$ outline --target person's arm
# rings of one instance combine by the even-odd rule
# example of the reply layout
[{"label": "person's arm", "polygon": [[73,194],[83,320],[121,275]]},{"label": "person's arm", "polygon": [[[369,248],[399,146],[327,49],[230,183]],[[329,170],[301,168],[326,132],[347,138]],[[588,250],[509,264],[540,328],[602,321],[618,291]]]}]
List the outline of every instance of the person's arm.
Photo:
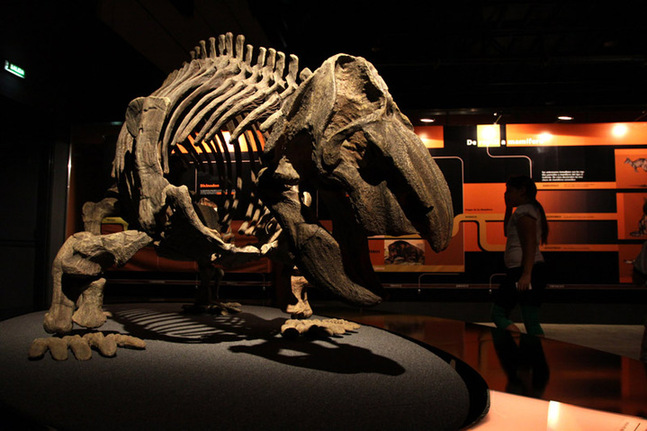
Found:
[{"label": "person's arm", "polygon": [[506,209],[504,217],[504,226],[503,224],[504,232],[504,236],[508,237],[507,231],[508,223],[511,217],[513,209],[513,207],[509,202],[506,194],[504,196],[506,207]]},{"label": "person's arm", "polygon": [[537,246],[536,225],[536,221],[533,217],[524,215],[525,216],[520,217],[517,223],[517,228],[519,233],[519,237],[522,250],[522,274],[517,283],[517,289],[520,291],[525,291],[529,289],[531,281],[532,271],[535,260],[535,253]]}]

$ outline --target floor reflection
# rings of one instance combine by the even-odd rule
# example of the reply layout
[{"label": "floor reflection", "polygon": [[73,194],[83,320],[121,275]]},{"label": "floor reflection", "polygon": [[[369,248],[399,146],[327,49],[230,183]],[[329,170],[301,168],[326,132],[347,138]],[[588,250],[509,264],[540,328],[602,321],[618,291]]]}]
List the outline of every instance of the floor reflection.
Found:
[{"label": "floor reflection", "polygon": [[365,312],[335,310],[334,316],[389,330],[426,343],[443,350],[461,359],[480,373],[492,390],[550,401],[558,401],[592,409],[643,417],[647,417],[647,371],[640,361],[589,348],[544,338],[540,339],[522,334],[499,333],[490,327],[452,320],[427,316],[400,314],[373,314]]},{"label": "floor reflection", "polygon": [[493,328],[491,329],[493,344],[501,365],[508,379],[505,391],[512,394],[541,398],[545,391],[549,378],[549,369],[543,349],[541,338],[524,334],[514,334],[508,331]]}]

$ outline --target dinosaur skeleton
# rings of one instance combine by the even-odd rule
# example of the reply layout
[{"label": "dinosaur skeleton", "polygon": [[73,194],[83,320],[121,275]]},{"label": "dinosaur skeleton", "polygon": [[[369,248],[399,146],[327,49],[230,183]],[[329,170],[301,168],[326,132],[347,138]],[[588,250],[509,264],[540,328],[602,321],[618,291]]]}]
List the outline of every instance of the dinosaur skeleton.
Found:
[{"label": "dinosaur skeleton", "polygon": [[[85,204],[83,214],[87,232],[70,237],[54,261],[53,301],[44,323],[49,333],[69,333],[73,322],[89,328],[101,326],[102,271],[112,264],[125,262],[140,248],[153,243],[161,255],[197,261],[201,270],[217,264],[228,265],[263,257],[282,259],[301,273],[292,284],[302,318],[312,315],[301,291],[305,282],[327,290],[354,304],[371,305],[380,302],[380,286],[369,259],[367,236],[380,234],[399,235],[417,232],[438,252],[448,245],[453,217],[450,194],[445,179],[407,119],[398,108],[374,67],[363,58],[342,54],[331,57],[316,70],[299,69],[297,57],[260,47],[253,62],[253,46],[244,44],[244,37],[225,34],[196,46],[189,62],[170,74],[160,88],[149,96],[135,99],[129,104],[116,147],[112,174],[116,182],[113,194],[97,204]],[[191,165],[216,177],[222,193],[213,202],[192,194],[185,185],[176,185],[177,172]],[[228,241],[225,234],[233,217],[244,212],[241,232],[258,237],[259,243],[240,247]],[[102,217],[119,213],[128,223],[131,230],[109,235],[99,235]],[[315,192],[330,211],[333,221],[332,234],[322,227],[309,207]],[[69,274],[85,281],[66,287]]]}]

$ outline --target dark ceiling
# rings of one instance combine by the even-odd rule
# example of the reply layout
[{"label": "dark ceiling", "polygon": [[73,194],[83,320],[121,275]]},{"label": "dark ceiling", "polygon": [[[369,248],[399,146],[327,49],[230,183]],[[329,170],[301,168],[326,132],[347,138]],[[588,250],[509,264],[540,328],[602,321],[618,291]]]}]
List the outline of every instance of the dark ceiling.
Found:
[{"label": "dark ceiling", "polygon": [[476,116],[491,118],[496,111],[502,122],[552,122],[557,114],[573,114],[578,121],[632,121],[641,118],[647,107],[647,2],[540,1],[461,1],[429,2],[402,0],[382,4],[367,1],[249,0],[110,0],[58,1],[4,1],[3,28],[4,53],[41,81],[30,95],[32,103],[43,96],[43,86],[47,86],[47,99],[60,101],[73,118],[91,119],[94,110],[97,120],[110,115],[119,120],[129,99],[155,90],[167,73],[181,65],[197,41],[229,31],[246,35],[248,44],[275,48],[299,56],[302,65],[314,69],[329,56],[341,52],[363,56],[372,62],[383,76],[400,108],[416,122],[420,117],[434,116],[440,123]]}]

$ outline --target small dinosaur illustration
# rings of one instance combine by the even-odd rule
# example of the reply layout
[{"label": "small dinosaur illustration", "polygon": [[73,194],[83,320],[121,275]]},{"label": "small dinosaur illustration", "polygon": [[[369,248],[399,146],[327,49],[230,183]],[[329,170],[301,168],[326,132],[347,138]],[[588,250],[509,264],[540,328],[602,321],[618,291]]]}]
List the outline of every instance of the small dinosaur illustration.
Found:
[{"label": "small dinosaur illustration", "polygon": [[632,160],[628,157],[627,157],[624,163],[632,166],[636,172],[640,169],[647,172],[647,159],[645,158],[638,158],[634,160]]}]

